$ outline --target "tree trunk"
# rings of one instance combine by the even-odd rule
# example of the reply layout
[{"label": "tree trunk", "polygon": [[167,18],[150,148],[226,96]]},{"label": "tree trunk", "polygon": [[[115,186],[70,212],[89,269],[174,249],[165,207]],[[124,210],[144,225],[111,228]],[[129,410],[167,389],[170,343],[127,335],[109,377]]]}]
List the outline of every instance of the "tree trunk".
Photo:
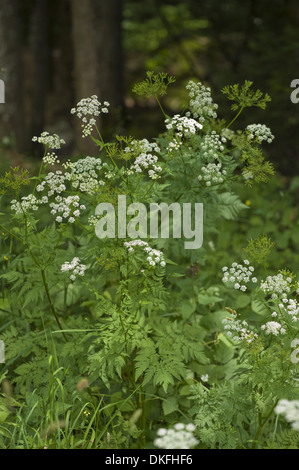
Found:
[{"label": "tree trunk", "polygon": [[[96,14],[97,8],[96,9],[97,0],[72,0],[72,32],[74,56],[74,83],[76,103],[81,99],[94,95],[100,96],[100,80],[98,62],[98,43],[97,39],[98,19]],[[75,126],[77,145],[82,152],[96,154],[97,150],[94,143],[89,138],[81,139],[81,123],[77,120],[74,124]]]},{"label": "tree trunk", "polygon": [[109,124],[110,131],[107,128],[108,134],[116,131],[115,126],[119,127],[121,123],[123,108],[123,97],[124,93],[123,86],[123,68],[122,45],[122,0],[100,0],[99,9],[99,59],[100,73],[101,99],[110,102],[109,114],[104,124]]},{"label": "tree trunk", "polygon": [[31,128],[32,136],[39,136],[44,130],[45,114],[46,96],[49,89],[50,65],[49,29],[49,21],[48,0],[36,0],[31,20],[32,46],[33,81],[32,86],[32,106],[31,115],[32,121]]},{"label": "tree trunk", "polygon": [[5,104],[0,104],[0,112],[1,122],[0,137],[9,136],[14,136],[16,140],[16,147],[19,152],[23,152],[25,147],[25,122],[23,96],[23,78],[22,45],[23,41],[22,28],[22,24],[20,16],[20,0],[2,0],[0,12],[0,67],[3,71],[0,77],[5,82]]},{"label": "tree trunk", "polygon": [[[72,0],[72,14],[74,61],[74,83],[77,102],[81,99],[96,94],[101,102],[106,101],[110,102],[109,114],[103,118],[104,127],[109,123],[110,127],[114,128],[121,115],[123,99],[122,74],[121,20],[122,16],[122,0]],[[78,139],[77,143],[82,151],[97,152],[93,143],[87,143],[86,138],[83,142]],[[79,138],[79,131],[77,126],[77,135]],[[101,121],[99,125],[102,130]]]}]

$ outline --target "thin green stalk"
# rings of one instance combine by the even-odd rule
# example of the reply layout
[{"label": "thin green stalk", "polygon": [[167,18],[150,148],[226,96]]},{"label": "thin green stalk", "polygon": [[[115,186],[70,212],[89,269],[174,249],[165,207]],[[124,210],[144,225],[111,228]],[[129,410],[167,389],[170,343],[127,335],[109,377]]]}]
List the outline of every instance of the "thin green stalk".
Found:
[{"label": "thin green stalk", "polygon": [[145,407],[144,393],[143,391],[142,384],[141,387],[139,394],[139,407],[141,408],[142,412],[141,418],[142,420],[142,428],[143,432],[142,432],[140,440],[141,446],[143,449],[145,446],[145,442],[146,444],[145,437],[146,422]]},{"label": "thin green stalk", "polygon": [[[36,188],[42,171],[43,167],[43,160],[47,152],[48,148],[48,146],[46,146],[45,149],[41,164],[39,170],[38,175],[36,179],[32,194],[32,197],[35,194]],[[32,202],[32,198],[29,204],[29,205],[29,206],[27,210],[29,210]]]},{"label": "thin green stalk", "polygon": [[278,400],[277,399],[275,403],[272,407],[270,411],[263,421],[261,421],[255,436],[253,441],[252,448],[253,449],[255,448],[257,441],[258,438],[261,432],[264,425],[265,425],[272,413],[277,404]]},{"label": "thin green stalk", "polygon": [[24,243],[22,239],[16,235],[4,226],[1,224],[0,223],[0,227],[5,231],[15,238],[19,241],[23,243]]},{"label": "thin green stalk", "polygon": [[[44,270],[42,268],[41,272],[42,278],[46,293],[50,306],[52,312],[60,329],[62,330],[57,314],[50,295],[49,289],[47,284]],[[27,242],[26,244],[22,239],[11,232],[5,227],[1,224],[0,225],[0,226],[12,236],[14,237],[24,244],[27,248],[36,265],[40,267],[38,262],[36,258],[32,252]],[[63,332],[64,339],[66,340],[66,336]]]},{"label": "thin green stalk", "polygon": [[244,108],[244,106],[242,106],[239,111],[229,124],[225,127],[228,128],[229,128],[233,123],[239,116],[243,110]]},{"label": "thin green stalk", "polygon": [[277,414],[275,421],[274,429],[273,434],[272,440],[274,441],[276,436],[277,429],[278,419],[279,421],[279,417]]},{"label": "thin green stalk", "polygon": [[60,329],[62,333],[65,340],[66,342],[67,340],[66,336],[62,328],[57,314],[50,294],[48,285],[47,283],[45,273],[43,268],[41,271],[41,273],[43,282],[46,293],[50,306],[50,308]]},{"label": "thin green stalk", "polygon": [[165,119],[167,118],[167,117],[166,113],[165,113],[163,108],[157,95],[156,94],[154,95],[157,102],[163,114]]},{"label": "thin green stalk", "polygon": [[[121,173],[120,170],[112,156],[112,155],[109,154],[109,152],[107,152],[109,157],[113,163],[117,171],[124,182],[126,183],[126,181],[124,177]],[[99,136],[100,139],[103,145],[105,145],[104,141],[98,128],[96,124],[95,123],[95,127]]]}]

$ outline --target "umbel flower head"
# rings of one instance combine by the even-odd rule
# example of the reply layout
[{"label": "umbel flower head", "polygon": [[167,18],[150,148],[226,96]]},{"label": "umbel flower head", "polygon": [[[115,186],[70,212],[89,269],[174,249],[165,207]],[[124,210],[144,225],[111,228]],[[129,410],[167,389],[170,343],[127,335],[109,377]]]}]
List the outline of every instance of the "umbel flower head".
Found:
[{"label": "umbel flower head", "polygon": [[15,211],[16,214],[22,214],[28,212],[30,209],[34,211],[38,210],[38,206],[39,202],[35,196],[31,194],[31,195],[22,197],[20,202],[16,200],[12,200],[11,203],[11,209]]},{"label": "umbel flower head", "polygon": [[202,129],[203,125],[198,122],[194,119],[184,116],[180,116],[178,113],[171,118],[167,118],[165,121],[167,130],[172,130],[174,129],[179,137],[188,136],[190,136],[190,134],[196,134],[196,133],[198,129]]},{"label": "umbel flower head", "polygon": [[223,319],[222,322],[224,325],[225,335],[231,339],[235,344],[241,341],[245,341],[248,345],[253,341],[259,337],[255,332],[250,329],[248,323],[244,320],[238,319],[236,314],[233,310],[231,313],[230,311],[230,316]]},{"label": "umbel flower head", "polygon": [[134,139],[125,149],[125,153],[129,154],[132,152],[138,152],[139,154],[135,159],[134,163],[126,172],[128,175],[136,173],[141,173],[145,170],[147,170],[148,174],[151,179],[156,179],[159,177],[159,173],[162,171],[162,167],[158,165],[158,157],[153,153],[161,151],[156,143],[151,143],[146,139],[138,141]]},{"label": "umbel flower head", "polygon": [[84,276],[86,268],[86,265],[80,264],[80,260],[78,257],[74,257],[72,261],[70,262],[66,261],[61,267],[61,271],[64,272],[70,271],[71,273],[70,278],[73,282],[75,280],[77,275],[82,276]]},{"label": "umbel flower head", "polygon": [[189,90],[189,95],[190,99],[189,106],[190,111],[185,114],[189,117],[193,116],[194,119],[199,119],[199,122],[203,123],[207,119],[213,119],[217,118],[217,113],[218,105],[214,103],[211,94],[211,90],[209,87],[205,87],[201,82],[196,83],[192,81],[189,81],[186,87],[187,90]]},{"label": "umbel flower head", "polygon": [[246,127],[247,134],[248,136],[248,140],[253,140],[254,138],[257,142],[261,143],[263,141],[270,143],[273,141],[274,137],[269,128],[263,124],[251,124]]},{"label": "umbel flower head", "polygon": [[128,242],[124,242],[124,246],[127,248],[129,253],[133,253],[134,252],[136,247],[143,247],[143,249],[147,255],[147,262],[148,262],[150,266],[154,266],[159,265],[165,268],[166,264],[163,253],[159,250],[151,248],[147,242],[138,239]]},{"label": "umbel flower head", "polygon": [[190,449],[195,447],[199,442],[193,435],[193,431],[195,430],[195,426],[191,423],[186,425],[182,423],[176,423],[172,429],[168,429],[162,428],[158,429],[157,434],[158,437],[155,439],[154,444],[157,448],[166,449]]},{"label": "umbel flower head", "polygon": [[282,415],[295,431],[299,431],[299,400],[294,400],[280,399],[277,404],[276,409],[275,407],[274,412],[278,415]]},{"label": "umbel flower head", "polygon": [[205,166],[201,167],[201,172],[203,173],[198,176],[198,180],[204,182],[206,186],[210,186],[213,184],[219,184],[223,183],[226,175],[226,170],[222,170],[222,163],[218,162],[220,163],[209,163]]},{"label": "umbel flower head", "polygon": [[40,137],[34,136],[32,139],[33,142],[38,142],[43,144],[49,148],[50,149],[59,149],[61,148],[61,144],[65,144],[65,140],[58,138],[60,137],[56,134],[51,135],[46,131],[42,133]]},{"label": "umbel flower head", "polygon": [[232,263],[231,267],[224,266],[222,269],[224,274],[222,280],[225,283],[229,283],[233,284],[233,285],[236,290],[240,290],[244,292],[247,290],[246,284],[250,282],[257,283],[257,278],[252,276],[254,269],[250,264],[248,260],[244,260],[242,264],[237,264],[236,262]]},{"label": "umbel flower head", "polygon": [[71,181],[71,184],[74,189],[78,189],[82,192],[87,192],[91,194],[95,193],[101,186],[105,185],[105,182],[99,178],[99,173],[102,169],[107,167],[107,163],[102,163],[102,159],[93,157],[87,156],[75,162],[68,161],[63,164],[64,168],[68,171],[65,174],[65,179]]},{"label": "umbel flower head", "polygon": [[281,324],[275,321],[270,321],[260,327],[262,328],[260,329],[264,330],[267,335],[272,335],[276,336],[279,334],[283,334],[287,331],[281,326]]},{"label": "umbel flower head", "polygon": [[71,109],[71,114],[76,114],[78,118],[82,120],[82,137],[85,137],[91,134],[93,128],[96,124],[96,119],[101,113],[108,114],[108,107],[111,105],[106,101],[102,104],[98,99],[97,95],[93,95],[90,97],[82,99],[77,103],[77,107]]}]

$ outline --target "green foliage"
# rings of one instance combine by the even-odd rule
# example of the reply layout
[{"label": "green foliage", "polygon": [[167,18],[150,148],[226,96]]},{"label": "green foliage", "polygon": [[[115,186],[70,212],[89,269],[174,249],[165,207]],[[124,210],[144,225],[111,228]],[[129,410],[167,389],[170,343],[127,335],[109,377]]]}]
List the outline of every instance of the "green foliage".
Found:
[{"label": "green foliage", "polygon": [[[296,209],[290,209],[297,187],[295,181],[292,194],[285,195],[279,178],[271,180],[271,163],[265,162],[260,142],[248,140],[246,130],[228,131],[225,120],[207,112],[202,127],[189,112],[178,121],[168,120],[169,126],[152,142],[118,135],[115,142],[104,142],[97,128],[98,137],[90,136],[98,149],[100,158],[82,157],[76,162],[51,168],[45,156],[37,177],[17,171],[3,177],[6,195],[2,199],[0,283],[2,295],[0,302],[0,335],[5,344],[5,362],[1,368],[1,383],[11,383],[11,392],[4,387],[0,402],[0,448],[147,448],[157,446],[156,435],[160,427],[169,427],[176,423],[195,424],[200,448],[293,447],[297,438],[284,421],[274,413],[279,399],[295,399],[298,393],[296,364],[291,362],[292,341],[297,335],[296,321],[286,312],[280,293],[264,290],[262,282],[267,274],[265,267],[275,274],[279,265],[286,296],[295,306],[299,287],[295,272],[298,259],[291,254],[299,232]],[[169,211],[169,236],[153,238],[148,230],[151,212],[146,213],[147,228],[141,231],[138,207],[130,204],[142,203],[144,208],[161,201],[167,204],[203,204],[202,246],[187,250],[184,243],[196,237],[181,227],[181,237],[174,237],[174,212]],[[113,237],[99,237],[97,230],[104,219],[106,230],[110,221],[96,209],[100,203],[117,204],[119,195],[125,196],[130,225],[137,231],[136,237],[124,236],[116,229]],[[237,267],[242,253],[255,265],[256,282],[244,279],[243,287],[234,280],[227,285],[221,281],[222,268],[234,260]],[[158,99],[175,79],[164,74],[148,73],[145,81],[134,87],[137,94],[155,95],[164,117],[165,113]],[[225,93],[237,103],[235,109],[256,105],[262,108],[269,99],[250,89],[251,81],[241,87],[228,87]],[[36,199],[22,199],[21,190],[25,184]],[[190,212],[190,230],[197,228],[195,214]],[[17,201],[12,205],[6,190],[14,193]],[[245,170],[252,173],[250,185],[246,185]],[[115,210],[115,224],[121,220],[121,214]],[[158,229],[166,219],[157,217]],[[205,97],[205,87],[201,85],[200,91]],[[194,104],[187,109],[198,111]]]},{"label": "green foliage", "polygon": [[0,178],[0,194],[5,194],[9,189],[17,194],[18,194],[22,186],[26,186],[30,184],[29,175],[29,171],[22,169],[18,166],[10,169],[10,171],[6,172],[4,176]]},{"label": "green foliage", "polygon": [[264,444],[263,448],[268,449],[298,449],[299,443],[298,438],[299,440],[299,436],[297,432],[293,430],[288,429],[284,430],[283,430],[272,439],[267,439],[265,443]]},{"label": "green foliage", "polygon": [[246,185],[252,186],[254,182],[259,183],[263,182],[264,183],[268,182],[270,177],[274,175],[275,171],[272,163],[264,160],[265,159],[260,148],[250,146],[245,146],[242,150],[241,159],[245,164],[242,169],[242,173],[245,180]]},{"label": "green foliage", "polygon": [[254,106],[262,109],[266,108],[267,103],[271,101],[270,97],[267,92],[263,97],[263,93],[259,89],[254,92],[251,88],[253,82],[246,79],[241,88],[239,88],[239,84],[237,84],[226,86],[221,90],[224,95],[231,101],[235,101],[231,108],[234,112],[240,108],[250,107]]},{"label": "green foliage", "polygon": [[143,81],[134,85],[132,91],[138,95],[144,96],[147,98],[154,96],[156,97],[166,95],[167,89],[170,84],[175,82],[175,78],[173,76],[169,76],[163,72],[156,74],[151,71],[147,71],[147,78]]},{"label": "green foliage", "polygon": [[257,264],[261,264],[265,263],[266,258],[270,255],[271,250],[275,245],[268,236],[263,234],[256,239],[252,239],[248,241],[248,244],[244,251],[246,255],[252,262]]}]

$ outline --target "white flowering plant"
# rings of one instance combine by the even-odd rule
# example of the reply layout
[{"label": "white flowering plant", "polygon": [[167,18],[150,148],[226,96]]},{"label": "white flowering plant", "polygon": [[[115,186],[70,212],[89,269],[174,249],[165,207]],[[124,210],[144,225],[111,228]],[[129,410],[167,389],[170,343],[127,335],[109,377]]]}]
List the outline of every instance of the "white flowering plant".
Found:
[{"label": "white flowering plant", "polygon": [[[149,72],[146,80],[134,86],[137,95],[154,96],[162,113],[161,134],[151,141],[116,135],[113,142],[104,142],[98,120],[109,112],[109,103],[94,96],[82,99],[71,111],[71,118],[80,119],[83,138],[91,138],[95,145],[94,155],[68,158],[62,154],[64,139],[46,132],[32,140],[45,149],[36,177],[18,167],[10,169],[0,180],[3,210],[1,224],[1,252],[3,259],[0,276],[3,294],[0,309],[1,338],[4,342],[6,362],[0,370],[0,381],[12,384],[13,394],[4,390],[0,406],[0,446],[71,448],[213,448],[265,446],[278,399],[292,399],[290,391],[296,378],[289,361],[290,343],[296,336],[298,309],[296,297],[299,287],[294,274],[284,271],[262,277],[262,269],[269,245],[265,239],[248,247],[247,256],[231,263],[226,232],[232,223],[245,219],[250,208],[242,194],[254,184],[268,181],[273,172],[272,164],[264,159],[263,144],[273,138],[270,129],[259,126],[233,130],[232,126],[245,107],[258,106],[263,109],[269,98],[259,91],[253,92],[249,81],[240,89],[235,86],[223,90],[230,100],[235,100],[236,115],[229,123],[218,117],[219,109],[212,96],[211,89],[202,83],[187,82],[185,112],[166,113],[160,100],[175,77]],[[146,206],[157,203],[203,204],[203,242],[200,248],[185,250],[183,236],[153,237],[142,232],[137,212],[140,203]],[[103,219],[97,208],[104,202],[106,208],[116,207],[120,195],[126,196],[126,205],[135,204],[130,223],[139,235],[133,238],[116,230],[113,237],[98,237],[97,228]],[[194,225],[195,216],[192,212],[189,225]]]}]

